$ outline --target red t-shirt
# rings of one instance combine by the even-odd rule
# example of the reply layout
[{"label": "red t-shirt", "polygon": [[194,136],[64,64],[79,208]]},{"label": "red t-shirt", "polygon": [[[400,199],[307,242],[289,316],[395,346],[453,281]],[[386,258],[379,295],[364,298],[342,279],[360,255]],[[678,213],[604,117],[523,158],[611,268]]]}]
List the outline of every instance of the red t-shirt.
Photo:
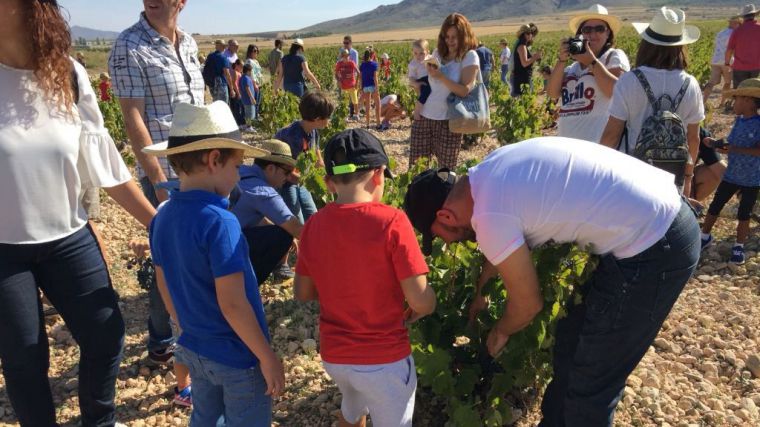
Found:
[{"label": "red t-shirt", "polygon": [[109,101],[111,98],[109,92],[110,87],[111,89],[111,85],[109,81],[101,81],[99,85],[100,93],[100,100],[103,101]]},{"label": "red t-shirt", "polygon": [[336,63],[335,72],[336,70],[337,79],[340,83],[341,89],[350,89],[356,87],[356,76],[359,71],[356,65],[351,60],[347,61],[341,60]]},{"label": "red t-shirt", "polygon": [[732,65],[732,69],[743,71],[747,71],[760,70],[760,24],[756,21],[749,21],[744,23],[733,31],[729,40],[727,48],[734,51],[734,61]]},{"label": "red t-shirt", "polygon": [[401,210],[379,203],[336,204],[332,202],[312,216],[302,230],[296,273],[311,278],[317,290],[320,307],[320,334],[322,359],[330,363],[367,365],[395,362],[409,355],[411,351],[407,329],[404,325],[403,315],[405,298],[400,283],[403,279],[427,273],[428,269],[409,220]]}]

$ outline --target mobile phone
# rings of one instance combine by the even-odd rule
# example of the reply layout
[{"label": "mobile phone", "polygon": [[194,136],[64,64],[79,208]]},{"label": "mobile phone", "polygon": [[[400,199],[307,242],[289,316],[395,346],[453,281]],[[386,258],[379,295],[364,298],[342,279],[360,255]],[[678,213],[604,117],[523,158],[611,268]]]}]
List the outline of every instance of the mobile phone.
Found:
[{"label": "mobile phone", "polygon": [[720,138],[722,139],[714,140],[712,144],[713,148],[725,148],[728,144],[728,143],[725,138]]}]

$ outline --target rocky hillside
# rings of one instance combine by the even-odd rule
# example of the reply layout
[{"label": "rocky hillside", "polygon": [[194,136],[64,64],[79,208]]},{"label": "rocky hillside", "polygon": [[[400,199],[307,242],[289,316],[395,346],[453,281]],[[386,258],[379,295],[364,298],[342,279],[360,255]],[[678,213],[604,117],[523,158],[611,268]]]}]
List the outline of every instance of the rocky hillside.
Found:
[{"label": "rocky hillside", "polygon": [[[313,33],[353,33],[439,25],[443,18],[454,11],[462,13],[472,21],[497,20],[529,15],[544,15],[566,10],[581,9],[598,2],[598,0],[535,0],[531,1],[517,0],[405,0],[395,4],[379,6],[373,10],[350,17],[332,20],[321,23],[298,30],[298,34]],[[675,0],[667,4],[684,6],[700,4],[719,5],[733,5],[739,8],[744,3],[736,0],[717,0],[710,2],[703,0]],[[609,7],[622,6],[636,6],[659,5],[664,3],[658,0],[608,0],[603,3]]]}]

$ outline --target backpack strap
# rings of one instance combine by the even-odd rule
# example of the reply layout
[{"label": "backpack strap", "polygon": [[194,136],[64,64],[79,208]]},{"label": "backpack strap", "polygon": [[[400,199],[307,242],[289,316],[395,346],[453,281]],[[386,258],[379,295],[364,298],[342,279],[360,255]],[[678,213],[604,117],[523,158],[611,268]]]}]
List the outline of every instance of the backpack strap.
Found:
[{"label": "backpack strap", "polygon": [[632,72],[637,77],[647,96],[648,100],[652,107],[655,112],[659,111],[659,103],[656,98],[655,98],[651,88],[642,71],[638,69],[633,69]]},{"label": "backpack strap", "polygon": [[682,85],[674,100],[673,101],[672,111],[675,112],[680,104],[685,95],[686,91],[687,91],[690,84],[690,80],[687,76],[687,78]]}]

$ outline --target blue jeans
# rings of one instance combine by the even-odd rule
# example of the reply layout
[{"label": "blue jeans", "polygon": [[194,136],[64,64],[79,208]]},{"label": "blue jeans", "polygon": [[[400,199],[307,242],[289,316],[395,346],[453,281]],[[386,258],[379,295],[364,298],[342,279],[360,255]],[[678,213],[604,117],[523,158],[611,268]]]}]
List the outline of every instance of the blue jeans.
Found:
[{"label": "blue jeans", "polygon": [[[162,351],[172,345],[174,341],[170,321],[170,317],[164,305],[154,280],[154,285],[148,290],[149,304],[148,331],[148,342],[147,347],[149,351],[156,352]],[[151,183],[147,176],[140,179],[140,184],[144,195],[151,203],[154,207],[158,207],[158,200],[156,196],[154,187]],[[178,180],[170,180],[175,182]]]},{"label": "blue jeans", "polygon": [[256,102],[255,106],[254,118],[257,119],[259,118],[259,114],[261,101],[261,90],[259,89],[254,91],[254,98]]},{"label": "blue jeans", "polygon": [[242,231],[247,241],[249,248],[249,255],[259,286],[265,281],[287,253],[291,246],[293,241],[293,237],[281,227],[277,225],[246,227]]},{"label": "blue jeans", "polygon": [[102,254],[88,225],[71,235],[51,242],[32,244],[0,244],[0,354],[7,393],[21,427],[56,426],[54,405],[48,377],[49,361],[49,348],[38,288],[42,290],[60,314],[80,349],[78,394],[82,426],[114,426],[115,407],[114,403],[115,385],[121,359],[125,326]]},{"label": "blue jeans", "polygon": [[297,216],[304,224],[311,216],[318,211],[312,196],[306,187],[286,182],[280,191],[280,195],[282,196],[285,203],[294,215]]},{"label": "blue jeans", "polygon": [[300,98],[304,95],[305,91],[305,87],[304,82],[300,82],[288,83],[287,82],[283,83],[283,90],[291,93]]},{"label": "blue jeans", "polygon": [[211,427],[215,426],[238,427],[270,427],[272,418],[272,398],[264,394],[267,386],[259,365],[249,369],[233,368],[213,361],[179,345],[175,353],[178,361],[188,366],[192,380],[193,408],[190,421],[190,427]]},{"label": "blue jeans", "polygon": [[640,254],[622,260],[610,255],[603,256],[589,281],[581,288],[584,295],[582,304],[570,306],[568,316],[558,322],[554,352],[554,376],[545,392],[542,404],[543,419],[539,426],[612,426],[615,408],[621,397],[626,380],[651,345],[684,286],[695,270],[700,254],[700,231],[694,213],[684,200],[678,215],[663,238]]},{"label": "blue jeans", "polygon": [[501,79],[502,83],[508,84],[508,72],[509,68],[508,64],[502,64],[501,67]]},{"label": "blue jeans", "polygon": [[216,77],[213,87],[210,87],[210,92],[213,101],[223,101],[228,104],[230,103],[230,98],[229,89],[224,78],[225,77]]}]

